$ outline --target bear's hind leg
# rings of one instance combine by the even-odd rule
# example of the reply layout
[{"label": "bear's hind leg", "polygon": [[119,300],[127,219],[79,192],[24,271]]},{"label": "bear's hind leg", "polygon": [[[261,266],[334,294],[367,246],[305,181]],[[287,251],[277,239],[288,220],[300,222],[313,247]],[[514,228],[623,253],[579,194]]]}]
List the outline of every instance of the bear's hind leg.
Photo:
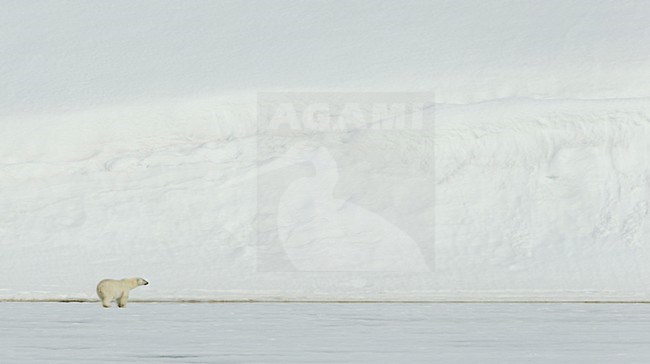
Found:
[{"label": "bear's hind leg", "polygon": [[105,308],[109,308],[111,303],[112,299],[113,298],[108,295],[107,296],[99,286],[97,292],[97,293],[102,303],[102,306]]}]

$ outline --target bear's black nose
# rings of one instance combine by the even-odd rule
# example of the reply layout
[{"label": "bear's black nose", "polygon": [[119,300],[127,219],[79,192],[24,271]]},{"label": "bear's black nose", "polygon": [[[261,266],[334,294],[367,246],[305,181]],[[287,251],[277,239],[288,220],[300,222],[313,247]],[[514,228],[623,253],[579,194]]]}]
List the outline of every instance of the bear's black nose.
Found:
[{"label": "bear's black nose", "polygon": [[150,283],[146,281],[145,281],[144,285],[148,285]]}]

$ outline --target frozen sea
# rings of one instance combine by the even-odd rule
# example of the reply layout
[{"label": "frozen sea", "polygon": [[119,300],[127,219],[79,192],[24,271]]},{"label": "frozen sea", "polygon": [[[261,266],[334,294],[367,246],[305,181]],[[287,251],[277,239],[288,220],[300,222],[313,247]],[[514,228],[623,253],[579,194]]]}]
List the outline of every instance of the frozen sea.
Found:
[{"label": "frozen sea", "polygon": [[379,362],[408,363],[482,363],[558,362],[574,363],[650,363],[650,305],[640,304],[500,304],[488,303],[466,304],[453,303],[419,304],[332,304],[290,303],[162,304],[130,302],[126,309],[102,309],[99,303],[1,303],[0,358],[2,363],[242,363],[375,363]]}]

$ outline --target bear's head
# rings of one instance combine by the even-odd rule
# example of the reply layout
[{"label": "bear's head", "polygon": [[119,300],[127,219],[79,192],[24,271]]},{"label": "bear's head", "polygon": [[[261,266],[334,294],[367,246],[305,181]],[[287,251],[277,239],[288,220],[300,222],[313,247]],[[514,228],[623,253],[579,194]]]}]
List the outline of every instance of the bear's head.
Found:
[{"label": "bear's head", "polygon": [[142,278],[137,278],[137,282],[138,286],[147,285],[149,284],[149,282]]}]

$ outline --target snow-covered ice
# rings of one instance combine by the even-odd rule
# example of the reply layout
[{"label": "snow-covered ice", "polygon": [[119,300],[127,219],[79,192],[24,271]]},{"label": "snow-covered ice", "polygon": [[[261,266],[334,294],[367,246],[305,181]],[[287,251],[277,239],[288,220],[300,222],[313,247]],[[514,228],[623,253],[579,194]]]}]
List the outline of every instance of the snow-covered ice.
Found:
[{"label": "snow-covered ice", "polygon": [[1,303],[0,357],[3,364],[24,363],[329,363],[337,362],[358,363],[398,362],[403,363],[645,363],[650,361],[650,306],[635,304],[264,304],[153,304],[131,303],[123,310],[101,308],[100,304],[22,303]]}]

